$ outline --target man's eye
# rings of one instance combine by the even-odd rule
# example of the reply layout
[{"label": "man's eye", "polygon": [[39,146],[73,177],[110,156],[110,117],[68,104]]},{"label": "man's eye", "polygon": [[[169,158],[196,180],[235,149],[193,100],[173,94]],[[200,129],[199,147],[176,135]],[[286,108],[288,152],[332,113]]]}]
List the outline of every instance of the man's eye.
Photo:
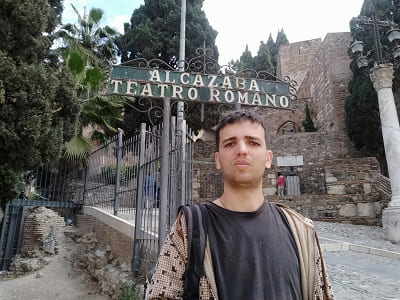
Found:
[{"label": "man's eye", "polygon": [[256,146],[260,146],[260,143],[258,142],[252,141],[251,140],[250,145]]},{"label": "man's eye", "polygon": [[232,143],[227,143],[223,146],[226,147],[230,147],[234,144]]}]

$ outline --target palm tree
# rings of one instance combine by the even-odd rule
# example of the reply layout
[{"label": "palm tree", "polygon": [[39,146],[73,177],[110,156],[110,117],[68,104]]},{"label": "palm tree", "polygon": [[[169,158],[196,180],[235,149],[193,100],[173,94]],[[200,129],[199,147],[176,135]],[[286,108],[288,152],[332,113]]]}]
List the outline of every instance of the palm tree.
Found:
[{"label": "palm tree", "polygon": [[58,33],[58,37],[62,38],[66,46],[67,53],[72,49],[87,57],[89,65],[94,66],[99,66],[104,59],[110,59],[116,56],[117,50],[115,43],[115,40],[119,35],[117,31],[108,26],[102,27],[100,25],[104,15],[104,12],[98,8],[91,8],[88,15],[85,7],[83,16],[81,16],[77,9],[71,4],[78,18],[78,24],[73,24],[69,23],[62,26]]},{"label": "palm tree", "polygon": [[[86,14],[86,8],[82,17],[76,8],[72,6],[78,18],[77,24],[64,24],[57,33],[57,36],[62,39],[63,45],[59,49],[65,63],[70,71],[75,77],[77,84],[76,90],[81,103],[80,122],[80,132],[65,144],[64,156],[69,159],[76,160],[84,160],[90,152],[91,145],[91,141],[103,142],[105,139],[105,132],[114,132],[118,131],[111,125],[116,121],[122,121],[122,111],[123,107],[121,98],[114,96],[106,96],[101,93],[105,87],[108,75],[108,70],[102,68],[103,61],[112,60],[116,55],[116,47],[114,41],[118,34],[116,31],[108,26],[101,27],[100,24],[104,14],[102,10],[97,8],[90,9],[89,14]],[[84,134],[84,131],[89,131],[89,133]]]}]

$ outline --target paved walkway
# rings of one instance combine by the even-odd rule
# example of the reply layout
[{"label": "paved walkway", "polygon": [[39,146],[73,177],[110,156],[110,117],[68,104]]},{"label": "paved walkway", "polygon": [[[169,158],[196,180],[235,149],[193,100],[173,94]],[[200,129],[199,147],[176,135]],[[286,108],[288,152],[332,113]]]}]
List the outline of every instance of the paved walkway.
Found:
[{"label": "paved walkway", "polygon": [[[394,244],[384,239],[384,232],[382,227],[320,222],[314,222],[316,228],[322,244],[339,244],[331,240],[343,242],[342,245],[354,245],[354,247],[343,247],[345,251],[325,251],[324,254],[328,273],[336,299],[343,300],[368,300],[377,299],[381,300],[390,299],[395,299],[400,300],[400,244]],[[368,250],[379,255],[373,255],[359,252],[365,252]],[[380,249],[384,251],[380,251],[372,251],[375,249]],[[357,251],[351,251],[352,248]]]}]

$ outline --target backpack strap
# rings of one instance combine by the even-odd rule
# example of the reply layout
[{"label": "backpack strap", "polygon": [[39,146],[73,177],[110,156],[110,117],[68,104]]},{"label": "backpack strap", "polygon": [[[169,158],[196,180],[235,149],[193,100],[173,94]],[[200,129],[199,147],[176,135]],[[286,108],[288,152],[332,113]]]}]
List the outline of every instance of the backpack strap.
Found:
[{"label": "backpack strap", "polygon": [[184,289],[183,300],[195,300],[199,299],[199,285],[201,276],[205,275],[204,264],[204,258],[207,234],[208,230],[208,212],[206,206],[201,204],[193,204],[195,205],[182,206],[178,209],[183,211],[187,223],[188,243],[188,261],[185,272],[183,276],[184,284]]}]

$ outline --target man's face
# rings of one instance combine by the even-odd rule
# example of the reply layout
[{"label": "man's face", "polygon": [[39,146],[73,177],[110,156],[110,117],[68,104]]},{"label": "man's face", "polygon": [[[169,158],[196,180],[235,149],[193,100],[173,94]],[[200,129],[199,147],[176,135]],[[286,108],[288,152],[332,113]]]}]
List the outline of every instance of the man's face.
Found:
[{"label": "man's face", "polygon": [[234,185],[259,185],[263,176],[265,168],[270,168],[272,160],[272,152],[267,150],[266,146],[264,130],[260,124],[254,123],[249,120],[239,121],[233,124],[229,124],[222,128],[219,133],[220,141],[219,140],[218,150],[215,154],[216,168],[221,169],[224,176],[224,181]]}]

